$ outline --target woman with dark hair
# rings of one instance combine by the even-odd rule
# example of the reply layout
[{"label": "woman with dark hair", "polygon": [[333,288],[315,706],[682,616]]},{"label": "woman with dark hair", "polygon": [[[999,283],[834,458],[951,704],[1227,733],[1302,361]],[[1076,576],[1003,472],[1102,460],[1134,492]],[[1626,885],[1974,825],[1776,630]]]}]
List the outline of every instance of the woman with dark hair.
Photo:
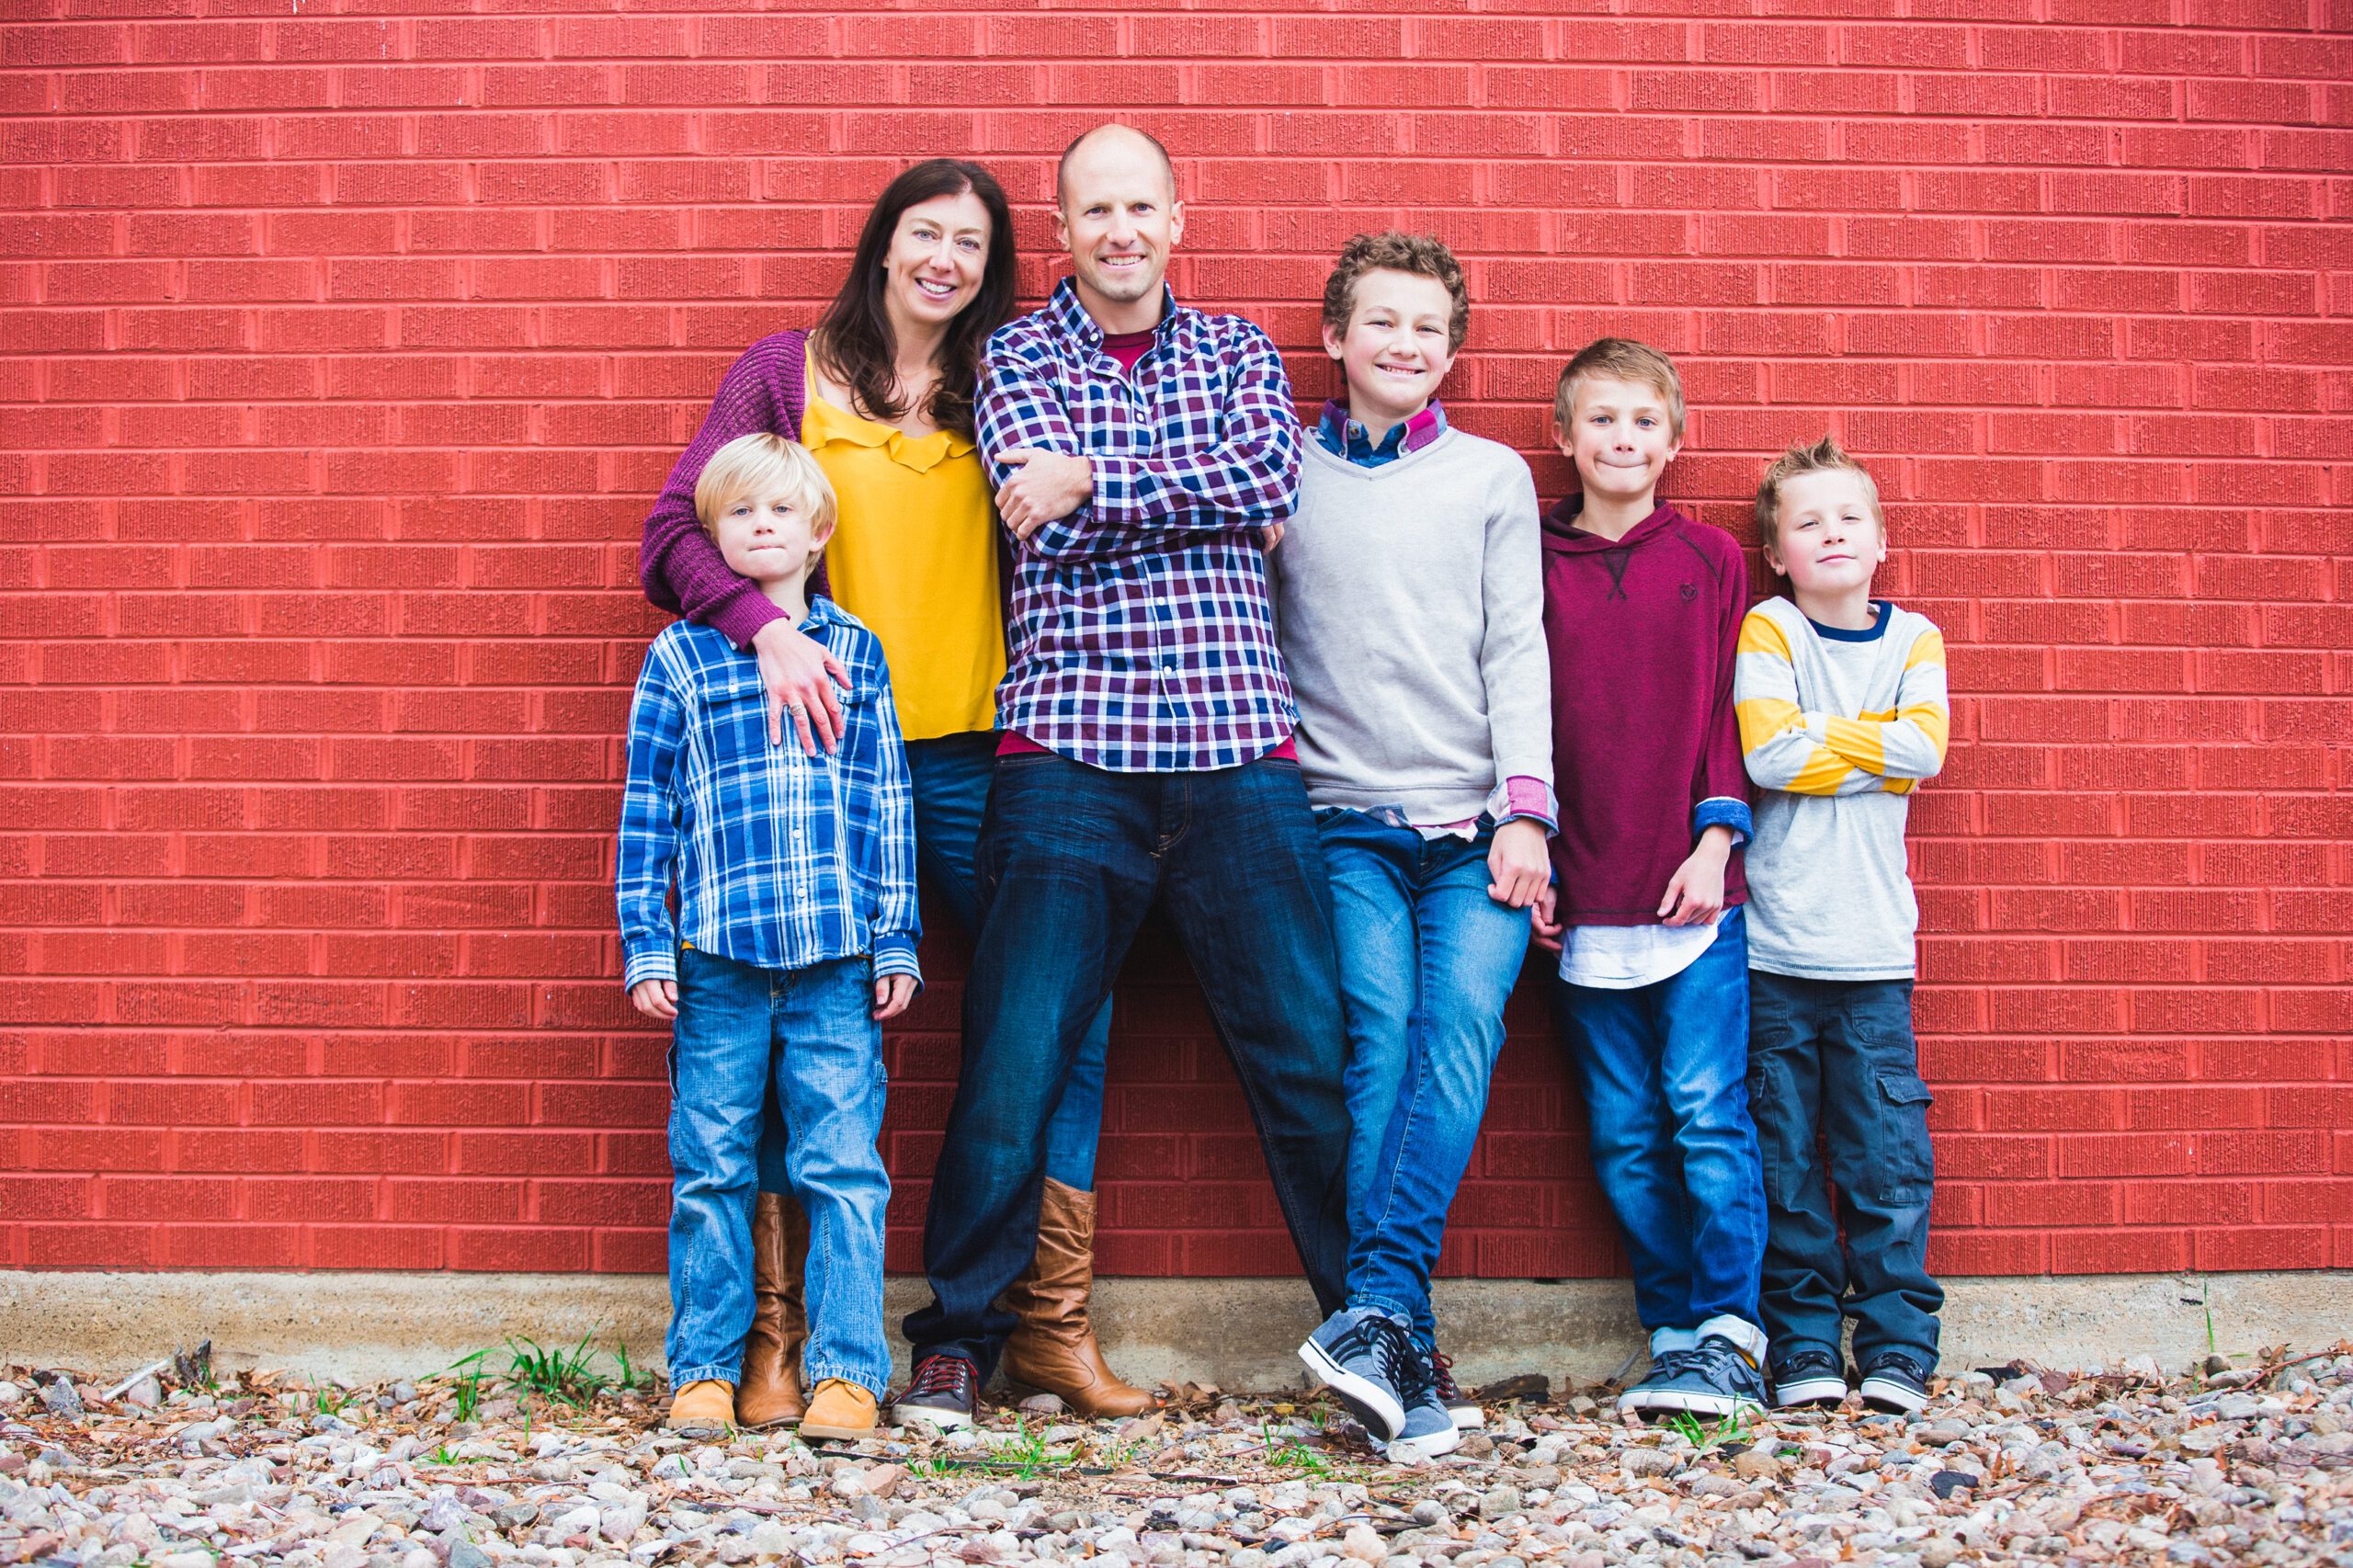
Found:
[{"label": "woman with dark hair", "polygon": [[[976,163],[932,158],[903,171],[881,194],[864,224],[846,282],[813,330],[779,332],[755,344],[728,369],[699,431],[674,468],[644,527],[640,574],[654,605],[714,628],[757,658],[769,698],[771,743],[832,750],[839,736],[842,669],[726,562],[696,521],[692,491],[710,453],[745,433],[778,433],[809,447],[837,493],[840,515],[824,564],[827,593],[880,638],[891,673],[914,783],[919,858],[926,876],[969,931],[978,922],[973,854],[996,747],[994,693],[1006,660],[994,493],[974,447],[972,412],[983,345],[1015,305],[1015,254],[1008,204],[995,176]],[[1037,1256],[1006,1298],[1023,1322],[1004,1358],[1009,1378],[1052,1392],[1086,1415],[1138,1414],[1154,1398],[1120,1381],[1103,1361],[1089,1323],[1096,1164],[1109,1005],[1095,1020],[1052,1122]],[[755,1309],[735,1402],[738,1425],[754,1428],[798,1419],[805,1408],[798,1359],[805,1335],[801,1277],[808,1230],[786,1181],[780,1114],[770,1097],[754,1219]]]}]

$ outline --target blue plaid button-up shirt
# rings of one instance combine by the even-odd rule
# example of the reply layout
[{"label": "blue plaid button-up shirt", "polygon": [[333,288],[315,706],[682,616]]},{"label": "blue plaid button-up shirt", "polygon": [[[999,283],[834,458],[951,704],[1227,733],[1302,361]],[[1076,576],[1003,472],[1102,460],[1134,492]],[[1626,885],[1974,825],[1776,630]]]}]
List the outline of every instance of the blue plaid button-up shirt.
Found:
[{"label": "blue plaid button-up shirt", "polygon": [[998,483],[1011,472],[998,454],[1021,446],[1092,458],[1095,490],[1089,502],[1016,544],[1006,676],[998,691],[999,722],[1051,751],[1089,765],[1120,772],[1195,771],[1241,766],[1279,745],[1297,724],[1291,692],[1274,633],[1259,528],[1290,517],[1297,494],[1301,434],[1281,359],[1262,330],[1237,316],[1211,316],[1166,300],[1154,342],[1125,375],[1066,278],[1042,308],[999,329],[988,344],[976,410],[980,447]]},{"label": "blue plaid button-up shirt", "polygon": [[[618,902],[627,984],[674,977],[680,939],[699,950],[779,971],[870,952],[876,975],[919,974],[916,869],[912,789],[881,648],[876,636],[826,598],[815,597],[801,629],[839,659],[850,676],[842,702],[845,728],[838,752],[809,756],[794,742],[769,743],[767,698],[755,655],[737,651],[719,631],[682,621],[668,626],[649,647],[631,707],[618,861]],[[666,901],[675,875],[679,895],[675,925]]]}]

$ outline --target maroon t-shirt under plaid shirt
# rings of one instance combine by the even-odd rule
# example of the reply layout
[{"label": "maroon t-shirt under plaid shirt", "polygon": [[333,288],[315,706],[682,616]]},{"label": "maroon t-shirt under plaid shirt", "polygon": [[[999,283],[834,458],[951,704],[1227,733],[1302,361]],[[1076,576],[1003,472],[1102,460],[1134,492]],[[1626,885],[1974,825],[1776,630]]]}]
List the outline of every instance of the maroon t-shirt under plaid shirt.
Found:
[{"label": "maroon t-shirt under plaid shirt", "polygon": [[1241,766],[1288,739],[1297,718],[1273,627],[1259,528],[1290,516],[1298,489],[1301,436],[1282,361],[1264,332],[1238,316],[1211,316],[1166,300],[1153,345],[1125,375],[1065,278],[1042,308],[1003,327],[989,341],[976,407],[979,445],[999,483],[1012,472],[997,455],[1021,446],[1093,459],[1092,500],[1016,544],[1006,677],[998,689],[999,723],[1060,755],[1104,769],[1130,772],[1198,771]]}]

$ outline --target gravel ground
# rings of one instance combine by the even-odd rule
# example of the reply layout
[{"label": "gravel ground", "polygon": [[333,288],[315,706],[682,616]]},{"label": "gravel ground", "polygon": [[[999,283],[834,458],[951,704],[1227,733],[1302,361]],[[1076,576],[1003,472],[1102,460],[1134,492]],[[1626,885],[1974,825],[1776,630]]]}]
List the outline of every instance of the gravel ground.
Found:
[{"label": "gravel ground", "polygon": [[1779,1415],[1733,1430],[1642,1428],[1613,1419],[1607,1385],[1545,1401],[1533,1377],[1489,1389],[1489,1426],[1448,1459],[1413,1469],[1384,1464],[1335,1406],[1301,1397],[1235,1397],[1186,1384],[1165,1413],[1125,1423],[1069,1421],[1050,1401],[994,1412],[983,1431],[941,1439],[920,1428],[813,1451],[785,1433],[747,1434],[722,1445],[665,1436],[652,1384],[620,1389],[561,1358],[538,1361],[537,1382],[567,1390],[578,1405],[470,1369],[356,1392],[259,1371],[212,1378],[202,1356],[122,1384],[12,1367],[0,1385],[0,1562],[212,1568],[219,1559],[324,1568],[600,1568],[707,1562],[962,1565],[1092,1558],[1104,1568],[1597,1568],[1612,1562],[1946,1565],[1978,1562],[2353,1564],[2353,1342],[2326,1352],[2165,1376],[2149,1360],[2079,1377],[2019,1366],[1951,1377],[1917,1420],[1866,1416],[1858,1409]]}]

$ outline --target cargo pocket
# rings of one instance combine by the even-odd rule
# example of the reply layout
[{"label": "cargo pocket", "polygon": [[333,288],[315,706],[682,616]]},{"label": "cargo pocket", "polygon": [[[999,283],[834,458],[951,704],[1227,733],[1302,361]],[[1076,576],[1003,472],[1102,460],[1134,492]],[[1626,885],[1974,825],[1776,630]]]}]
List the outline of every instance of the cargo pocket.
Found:
[{"label": "cargo pocket", "polygon": [[1882,1072],[1877,1074],[1879,1134],[1872,1162],[1880,1200],[1891,1204],[1926,1203],[1933,1183],[1933,1151],[1926,1116],[1934,1097],[1927,1085],[1914,1074]]},{"label": "cargo pocket", "polygon": [[1804,1118],[1789,1063],[1777,1057],[1752,1062],[1747,1082],[1751,1116],[1756,1129],[1764,1184],[1768,1200],[1776,1209],[1793,1209],[1792,1196],[1803,1194],[1810,1180],[1817,1190],[1821,1182],[1812,1170],[1815,1128]]}]

